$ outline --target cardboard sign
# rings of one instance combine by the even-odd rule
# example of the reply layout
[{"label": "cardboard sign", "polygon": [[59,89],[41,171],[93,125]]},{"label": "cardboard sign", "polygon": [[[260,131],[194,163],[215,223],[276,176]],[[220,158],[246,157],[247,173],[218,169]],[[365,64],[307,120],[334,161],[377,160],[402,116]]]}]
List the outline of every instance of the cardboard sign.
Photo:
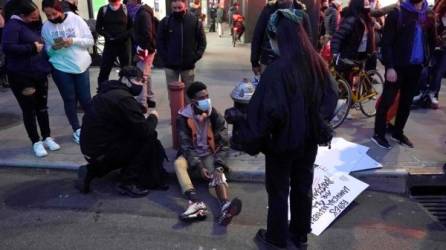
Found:
[{"label": "cardboard sign", "polygon": [[354,199],[366,189],[369,185],[347,174],[340,172],[332,173],[325,168],[320,166],[315,167],[313,186],[313,200],[311,224],[312,229],[312,233],[318,236],[351,204]]}]

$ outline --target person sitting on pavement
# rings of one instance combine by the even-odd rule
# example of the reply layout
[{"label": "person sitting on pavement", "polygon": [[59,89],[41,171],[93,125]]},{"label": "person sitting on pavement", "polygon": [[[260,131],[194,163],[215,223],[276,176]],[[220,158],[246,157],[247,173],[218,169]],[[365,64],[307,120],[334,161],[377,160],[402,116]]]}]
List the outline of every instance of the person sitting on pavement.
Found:
[{"label": "person sitting on pavement", "polygon": [[211,105],[206,85],[200,82],[193,82],[187,90],[187,95],[192,102],[180,110],[176,120],[177,128],[180,144],[180,148],[177,155],[178,157],[174,164],[177,177],[182,191],[186,196],[189,201],[189,205],[185,212],[180,215],[180,219],[186,221],[198,219],[205,219],[208,212],[206,204],[197,197],[196,190],[191,181],[188,170],[196,170],[200,172],[202,178],[209,182],[209,187],[215,188],[216,194],[221,206],[221,212],[218,223],[226,226],[231,222],[232,218],[240,213],[241,209],[241,202],[237,197],[229,202],[228,187],[224,171],[227,167],[225,161],[228,149],[228,137],[226,123],[222,115],[214,108]]},{"label": "person sitting on pavement", "polygon": [[79,179],[77,185],[82,193],[88,193],[90,189],[90,183],[94,178],[101,177],[116,169],[121,169],[121,183],[117,185],[118,192],[134,197],[146,196],[151,188],[168,189],[165,183],[167,175],[162,166],[165,156],[164,149],[157,138],[156,126],[158,119],[157,111],[153,111],[145,118],[142,107],[135,98],[143,90],[143,72],[136,67],[129,66],[123,68],[119,74],[119,80],[112,80],[104,82],[100,92],[92,99],[91,108],[84,114],[80,141],[81,151],[89,164],[80,167],[78,174]]}]

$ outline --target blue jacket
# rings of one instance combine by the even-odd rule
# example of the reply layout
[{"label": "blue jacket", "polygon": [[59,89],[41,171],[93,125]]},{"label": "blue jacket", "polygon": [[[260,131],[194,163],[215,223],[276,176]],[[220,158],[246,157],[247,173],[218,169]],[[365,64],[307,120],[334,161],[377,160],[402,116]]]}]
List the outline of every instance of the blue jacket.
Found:
[{"label": "blue jacket", "polygon": [[7,67],[7,71],[20,73],[26,76],[46,75],[51,72],[51,66],[48,61],[48,57],[43,49],[40,53],[38,53],[34,44],[37,41],[43,43],[40,34],[40,30],[31,29],[28,25],[14,16],[6,23],[3,33],[2,43],[4,52],[6,57]]}]

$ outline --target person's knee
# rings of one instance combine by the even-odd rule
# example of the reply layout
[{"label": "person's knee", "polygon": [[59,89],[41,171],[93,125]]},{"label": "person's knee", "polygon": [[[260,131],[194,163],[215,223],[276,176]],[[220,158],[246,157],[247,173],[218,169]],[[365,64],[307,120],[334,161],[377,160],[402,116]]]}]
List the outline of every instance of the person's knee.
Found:
[{"label": "person's knee", "polygon": [[178,172],[187,171],[188,165],[186,159],[182,157],[180,157],[175,160],[174,165],[176,172]]},{"label": "person's knee", "polygon": [[36,89],[33,87],[27,87],[25,88],[21,91],[22,95],[27,96],[32,96],[36,93]]}]

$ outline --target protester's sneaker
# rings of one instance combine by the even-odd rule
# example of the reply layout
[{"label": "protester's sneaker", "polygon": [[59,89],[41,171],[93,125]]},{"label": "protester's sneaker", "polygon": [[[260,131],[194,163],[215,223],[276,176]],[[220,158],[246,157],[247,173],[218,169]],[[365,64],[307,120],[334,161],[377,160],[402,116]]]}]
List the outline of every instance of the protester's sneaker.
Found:
[{"label": "protester's sneaker", "polygon": [[268,232],[264,229],[259,229],[255,237],[255,240],[263,245],[258,247],[260,248],[259,249],[278,250],[283,250],[287,249],[286,246],[278,246],[271,242],[269,242],[266,238],[266,232]]},{"label": "protester's sneaker", "polygon": [[33,144],[33,150],[36,156],[39,157],[44,157],[48,155],[47,151],[45,149],[42,141],[39,141]]},{"label": "protester's sneaker", "polygon": [[60,149],[61,148],[60,145],[55,142],[53,138],[49,137],[47,137],[43,142],[44,146],[48,148],[51,151],[56,151]]},{"label": "protester's sneaker", "polygon": [[424,92],[420,92],[419,94],[414,97],[413,96],[413,101],[414,103],[419,102],[422,98],[424,94],[422,93]]},{"label": "protester's sneaker", "polygon": [[145,188],[138,186],[135,184],[127,184],[121,183],[117,185],[117,189],[120,194],[129,196],[133,198],[138,198],[146,196],[151,192],[146,188]]},{"label": "protester's sneaker", "polygon": [[371,139],[372,141],[380,147],[386,149],[391,149],[391,146],[387,140],[383,137],[376,135],[374,135]]},{"label": "protester's sneaker", "polygon": [[204,202],[198,201],[200,202],[195,202],[189,201],[189,205],[187,209],[179,216],[182,221],[183,221],[204,220],[206,217],[208,213],[207,208]]},{"label": "protester's sneaker", "polygon": [[395,134],[395,133],[391,135],[392,140],[393,140],[399,143],[399,144],[403,144],[411,148],[415,147],[414,146],[412,142],[408,139],[408,137],[403,134]]},{"label": "protester's sneaker", "polygon": [[79,167],[78,172],[78,179],[76,183],[76,188],[78,188],[80,192],[85,194],[90,192],[90,184],[94,177],[91,172],[90,170],[89,172],[87,165],[83,165]]},{"label": "protester's sneaker", "polygon": [[435,93],[431,92],[430,94],[429,92],[429,96],[431,103],[431,108],[433,109],[437,109],[439,108],[439,104],[438,100],[435,96]]},{"label": "protester's sneaker", "polygon": [[231,221],[233,217],[238,215],[241,211],[242,207],[242,203],[240,199],[236,198],[234,198],[231,202],[227,202],[222,206],[221,211],[220,218],[219,216],[218,222],[220,225],[227,226]]},{"label": "protester's sneaker", "polygon": [[80,128],[76,130],[73,132],[72,138],[73,136],[73,141],[78,144],[80,143],[80,136],[81,130]]}]

